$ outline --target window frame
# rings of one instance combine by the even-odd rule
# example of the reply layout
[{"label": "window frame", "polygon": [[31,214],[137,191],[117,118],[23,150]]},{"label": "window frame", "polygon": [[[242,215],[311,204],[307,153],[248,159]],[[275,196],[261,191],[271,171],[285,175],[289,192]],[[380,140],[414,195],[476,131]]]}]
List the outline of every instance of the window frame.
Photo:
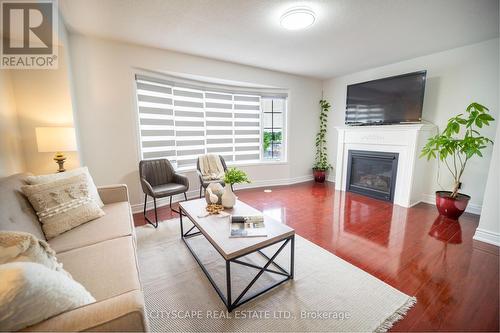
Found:
[{"label": "window frame", "polygon": [[[278,99],[284,99],[284,109],[282,113],[283,121],[283,126],[281,130],[282,132],[282,155],[279,160],[271,159],[265,159],[263,155],[264,155],[263,143],[264,139],[264,131],[265,131],[263,118],[264,112],[261,107],[262,122],[260,123],[261,127],[262,146],[261,147],[261,163],[279,164],[280,162],[287,165],[287,137],[286,132],[288,125],[287,119],[288,119],[287,115],[288,111],[288,97],[285,98],[281,97],[262,97],[261,100],[265,99],[269,99],[273,100]],[[274,111],[270,114],[274,115]]]},{"label": "window frame", "polygon": [[[139,109],[139,97],[137,85],[137,76],[144,76],[159,80],[168,80],[180,84],[195,84],[205,88],[208,92],[211,89],[228,89],[233,94],[253,94],[261,96],[260,111],[260,137],[259,160],[247,161],[226,161],[227,167],[236,166],[278,165],[284,165],[288,164],[287,154],[288,142],[287,138],[288,118],[289,92],[287,89],[266,87],[256,88],[259,85],[246,86],[223,84],[218,83],[217,79],[205,77],[201,80],[194,80],[190,77],[177,76],[177,72],[175,76],[143,70],[132,70],[132,78],[134,106],[134,114],[136,126],[136,137],[138,162],[143,159],[143,153],[141,129],[141,119]],[[284,99],[282,146],[283,152],[280,160],[264,159],[263,152],[263,122],[262,99],[271,98]],[[181,173],[195,171],[197,166],[181,167],[174,165],[174,168]],[[204,110],[204,123],[206,117]],[[205,152],[207,148],[205,141]],[[206,91],[202,92],[205,96]],[[232,119],[234,124],[234,116]]]}]

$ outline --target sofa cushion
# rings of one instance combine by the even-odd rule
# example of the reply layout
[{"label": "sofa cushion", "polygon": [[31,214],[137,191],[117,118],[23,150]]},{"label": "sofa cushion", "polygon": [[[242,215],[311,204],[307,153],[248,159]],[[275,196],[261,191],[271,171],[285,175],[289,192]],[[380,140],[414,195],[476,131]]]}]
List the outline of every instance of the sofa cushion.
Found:
[{"label": "sofa cushion", "polygon": [[40,239],[45,240],[40,224],[33,208],[26,197],[22,194],[21,189],[22,186],[26,185],[26,178],[30,175],[25,173],[23,174],[17,174],[0,179],[0,230],[5,231],[21,231],[30,233]]},{"label": "sofa cushion", "polygon": [[138,271],[134,245],[134,241],[132,236],[126,236],[83,247],[62,253],[58,255],[59,261],[63,263],[65,269],[72,275],[74,279],[80,283],[99,301],[113,297],[134,290],[140,290]]},{"label": "sofa cushion", "polygon": [[133,234],[133,220],[128,202],[120,202],[106,205],[103,208],[105,215],[99,218],[81,225],[54,238],[49,241],[50,246],[58,253],[85,246],[95,244],[99,242]]},{"label": "sofa cushion", "polygon": [[47,239],[51,239],[65,232],[104,215],[105,214],[95,201],[91,198],[87,181],[87,177],[84,173],[73,177],[59,179],[52,182],[33,185],[26,185],[21,188],[22,192],[27,196],[34,209],[36,210],[39,220],[42,224],[42,229]]},{"label": "sofa cushion", "polygon": [[31,185],[43,184],[52,182],[57,180],[69,178],[83,174],[85,175],[85,177],[90,196],[101,209],[104,205],[100,197],[96,187],[87,167],[81,167],[64,172],[54,173],[44,175],[34,176],[27,176],[26,182]]}]

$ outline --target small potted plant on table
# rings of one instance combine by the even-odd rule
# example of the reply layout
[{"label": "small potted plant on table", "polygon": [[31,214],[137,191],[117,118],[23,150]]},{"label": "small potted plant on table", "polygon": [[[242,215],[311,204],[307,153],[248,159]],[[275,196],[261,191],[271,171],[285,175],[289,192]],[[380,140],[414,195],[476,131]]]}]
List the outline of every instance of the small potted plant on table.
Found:
[{"label": "small potted plant on table", "polygon": [[313,166],[313,175],[316,182],[322,183],[325,181],[327,172],[334,167],[328,162],[327,148],[326,144],[327,144],[326,136],[327,132],[327,118],[329,110],[331,106],[326,100],[320,100],[321,109],[320,118],[320,128],[316,136],[315,142],[316,150],[315,162]]},{"label": "small potted plant on table", "polygon": [[471,103],[466,109],[466,114],[460,114],[448,120],[447,126],[442,133],[430,138],[422,150],[421,157],[424,156],[429,160],[435,158],[444,163],[446,167],[453,177],[453,186],[452,191],[436,191],[436,205],[440,214],[453,219],[458,219],[465,210],[471,197],[458,192],[461,186],[461,180],[468,161],[475,156],[483,157],[481,151],[494,142],[488,138],[481,135],[479,131],[484,126],[488,126],[494,119],[489,113],[488,108],[478,103]]},{"label": "small potted plant on table", "polygon": [[247,174],[243,171],[239,169],[233,167],[228,169],[225,173],[224,181],[225,185],[225,189],[222,195],[222,205],[226,208],[232,208],[236,201],[236,197],[233,191],[232,186],[239,183],[250,183]]}]

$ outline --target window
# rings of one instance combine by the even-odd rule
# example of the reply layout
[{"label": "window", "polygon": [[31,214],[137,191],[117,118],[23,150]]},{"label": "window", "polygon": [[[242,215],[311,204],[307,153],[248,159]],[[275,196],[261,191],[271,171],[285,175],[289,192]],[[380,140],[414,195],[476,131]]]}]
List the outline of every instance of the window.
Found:
[{"label": "window", "polygon": [[263,141],[263,159],[268,160],[281,160],[283,156],[283,141],[284,119],[284,115],[286,104],[286,99],[282,98],[262,98],[262,105]]},{"label": "window", "polygon": [[228,163],[250,163],[265,160],[284,160],[283,121],[286,104],[286,95],[282,94],[278,97],[266,95],[260,92],[247,92],[210,86],[204,86],[137,75],[136,82],[141,154],[143,159],[167,157],[177,169],[195,168],[198,155],[209,153],[221,154]]}]

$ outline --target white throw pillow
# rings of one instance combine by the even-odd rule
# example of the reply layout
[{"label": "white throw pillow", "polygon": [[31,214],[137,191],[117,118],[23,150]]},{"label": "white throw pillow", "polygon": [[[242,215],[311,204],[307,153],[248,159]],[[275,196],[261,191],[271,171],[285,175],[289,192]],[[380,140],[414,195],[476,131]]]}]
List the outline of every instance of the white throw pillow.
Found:
[{"label": "white throw pillow", "polygon": [[63,172],[51,174],[35,176],[28,176],[27,179],[28,184],[32,185],[43,184],[51,182],[62,179],[73,177],[78,175],[85,174],[87,178],[87,182],[89,191],[91,197],[99,206],[101,209],[104,205],[99,195],[97,188],[89,172],[87,167],[81,167],[75,169]]},{"label": "white throw pillow", "polygon": [[58,262],[55,253],[46,241],[38,239],[33,235],[25,232],[1,231],[0,234],[0,264],[4,264],[12,262],[32,262],[41,264],[50,269],[63,273],[70,277],[72,276],[63,269],[62,263]]},{"label": "white throw pillow", "polygon": [[95,302],[94,298],[82,285],[63,274],[36,263],[26,262],[17,262],[0,265],[0,328],[7,331],[16,331],[35,324],[58,314]]},{"label": "white throw pillow", "polygon": [[77,176],[62,179],[47,183],[35,185],[26,185],[21,187],[22,192],[28,197],[28,199],[35,210],[39,220],[42,224],[42,229],[47,239],[49,240],[57,236],[82,224],[98,218],[106,214],[95,201],[91,199],[85,174],[81,174]]}]

